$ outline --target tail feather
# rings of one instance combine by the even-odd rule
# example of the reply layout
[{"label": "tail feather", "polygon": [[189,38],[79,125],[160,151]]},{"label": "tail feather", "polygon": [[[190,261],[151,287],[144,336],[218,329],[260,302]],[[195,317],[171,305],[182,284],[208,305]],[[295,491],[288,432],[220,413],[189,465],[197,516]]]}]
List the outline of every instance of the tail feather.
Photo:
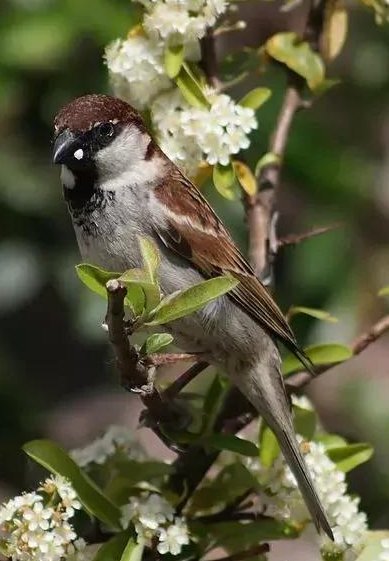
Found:
[{"label": "tail feather", "polygon": [[296,479],[306,505],[311,515],[313,521],[318,531],[323,530],[331,540],[334,540],[333,533],[326,514],[316,491],[312,480],[309,474],[307,465],[302,455],[297,441],[294,435],[282,430],[277,430],[276,435],[280,444],[283,454],[290,468]]}]

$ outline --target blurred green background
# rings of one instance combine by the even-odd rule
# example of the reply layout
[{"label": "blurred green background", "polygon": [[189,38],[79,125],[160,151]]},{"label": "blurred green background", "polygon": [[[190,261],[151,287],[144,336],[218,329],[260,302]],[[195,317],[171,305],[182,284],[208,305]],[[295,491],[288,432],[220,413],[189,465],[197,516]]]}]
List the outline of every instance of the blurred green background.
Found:
[{"label": "blurred green background", "polygon": [[[29,475],[19,446],[29,438],[48,435],[75,447],[111,422],[137,422],[138,408],[118,386],[105,335],[99,326],[104,315],[104,303],[81,286],[75,277],[74,266],[79,260],[76,244],[61,192],[57,170],[51,165],[51,129],[53,117],[60,106],[74,97],[90,92],[110,91],[102,55],[105,44],[126,33],[135,20],[134,4],[127,0],[2,0],[0,7],[0,473],[0,498],[25,486]],[[293,323],[301,342],[348,342],[387,312],[389,299],[377,298],[379,288],[389,283],[389,30],[375,25],[372,13],[353,4],[350,10],[350,30],[346,47],[328,73],[342,82],[296,118],[287,151],[280,202],[280,231],[286,235],[341,220],[343,228],[281,252],[276,266],[277,296],[284,310],[293,304],[326,309],[339,318],[338,324],[326,324],[298,316]],[[372,441],[376,448],[375,460],[353,472],[352,489],[360,495],[373,527],[389,527],[389,407],[389,337],[380,340],[358,359],[334,369],[309,389],[329,430],[340,432],[351,439]],[[280,13],[277,4],[253,1],[241,3],[242,16],[250,16],[247,30],[224,35],[218,47],[220,56],[237,49],[243,41],[257,47],[274,32],[301,26],[305,6],[289,13]],[[259,125],[250,152],[253,164],[264,153],[283,93],[284,78],[280,68],[251,77],[250,84],[271,86],[275,93],[258,115]],[[240,202],[227,203],[213,192],[207,193],[243,247],[247,240]]]}]

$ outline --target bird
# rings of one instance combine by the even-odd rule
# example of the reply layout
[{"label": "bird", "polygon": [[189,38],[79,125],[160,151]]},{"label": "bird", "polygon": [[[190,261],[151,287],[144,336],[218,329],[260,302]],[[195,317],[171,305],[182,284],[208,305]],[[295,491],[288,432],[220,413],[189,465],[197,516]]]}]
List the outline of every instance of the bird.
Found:
[{"label": "bird", "polygon": [[148,131],[139,112],[123,100],[104,94],[88,94],[73,100],[60,109],[54,120],[53,163],[61,166],[60,178],[82,259],[90,264],[119,272],[142,266],[139,237],[148,238],[155,243],[160,253],[159,280],[162,293],[168,295],[208,279],[227,274],[240,281],[231,291],[208,304],[196,313],[170,323],[169,327],[179,347],[188,352],[200,352],[206,361],[223,369],[232,381],[253,405],[276,436],[285,459],[295,477],[313,522],[319,532],[323,531],[333,540],[331,525],[316,490],[295,434],[291,409],[281,373],[281,359],[278,347],[279,341],[296,355],[307,369],[313,367],[298,344],[288,323],[267,289],[256,276],[220,219],[197,188],[164,153]]}]

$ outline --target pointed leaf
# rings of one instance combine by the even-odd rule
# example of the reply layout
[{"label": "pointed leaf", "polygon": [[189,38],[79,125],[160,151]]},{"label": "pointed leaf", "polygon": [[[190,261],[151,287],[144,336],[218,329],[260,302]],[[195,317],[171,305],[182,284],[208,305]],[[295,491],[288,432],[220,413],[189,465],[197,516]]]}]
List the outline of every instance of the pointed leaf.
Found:
[{"label": "pointed leaf", "polygon": [[259,436],[259,456],[260,462],[266,469],[272,466],[274,462],[280,454],[280,448],[276,437],[272,431],[264,421],[261,421],[260,431]]},{"label": "pointed leaf", "polygon": [[234,200],[236,196],[233,186],[235,178],[235,173],[233,165],[232,166],[231,162],[227,165],[222,165],[218,163],[213,168],[213,180],[216,190],[225,198],[229,200]]},{"label": "pointed leaf", "polygon": [[279,165],[280,163],[280,157],[276,154],[271,152],[267,152],[269,153],[264,154],[258,161],[255,168],[255,176],[257,177],[259,176],[262,169],[267,166],[274,165]]},{"label": "pointed leaf", "polygon": [[223,402],[224,397],[228,388],[228,383],[225,382],[219,374],[216,374],[208,390],[204,400],[203,415],[202,426],[199,432],[203,435],[212,432],[214,424]]},{"label": "pointed leaf", "polygon": [[150,238],[142,237],[138,237],[142,257],[145,267],[145,269],[149,276],[148,280],[153,283],[157,283],[157,275],[158,269],[160,265],[160,255],[156,243]]},{"label": "pointed leaf", "polygon": [[140,353],[143,355],[149,355],[155,353],[159,351],[163,348],[171,344],[174,340],[173,336],[167,333],[155,333],[148,337],[141,347]]},{"label": "pointed leaf", "polygon": [[71,481],[80,501],[86,510],[92,515],[111,527],[120,528],[120,509],[110,501],[90,478],[85,474],[68,454],[63,449],[53,442],[49,440],[35,440],[29,442],[23,446],[23,450],[34,460],[53,473],[62,475]]},{"label": "pointed leaf", "polygon": [[77,274],[79,278],[89,289],[103,297],[107,298],[106,288],[106,284],[109,280],[114,279],[120,277],[121,273],[115,272],[109,272],[105,270],[95,266],[86,263],[82,263],[75,267]]},{"label": "pointed leaf", "polygon": [[204,93],[200,84],[186,63],[183,63],[180,72],[175,80],[177,86],[180,90],[183,96],[187,102],[191,105],[195,107],[208,108],[210,104],[206,98]]},{"label": "pointed leaf", "polygon": [[250,471],[241,462],[237,462],[227,466],[221,470],[217,476],[208,483],[197,489],[193,495],[187,508],[190,515],[200,514],[205,511],[217,512],[221,510],[248,491],[258,488],[258,481]]},{"label": "pointed leaf", "polygon": [[342,6],[338,0],[334,0],[328,3],[325,16],[323,35],[323,50],[325,58],[331,61],[339,55],[346,41],[348,26],[348,14],[346,9]]},{"label": "pointed leaf", "polygon": [[234,170],[238,181],[241,186],[246,193],[251,196],[255,195],[257,191],[257,184],[256,179],[254,175],[250,169],[245,163],[235,160],[233,163]]},{"label": "pointed leaf", "polygon": [[239,101],[239,105],[256,110],[266,102],[270,98],[272,93],[270,89],[265,87],[257,87],[249,92]]},{"label": "pointed leaf", "polygon": [[184,57],[184,45],[167,45],[165,49],[164,56],[164,64],[166,72],[169,78],[174,79],[179,73],[183,63]]},{"label": "pointed leaf", "polygon": [[120,559],[120,561],[141,561],[142,556],[144,548],[144,543],[142,542],[136,543],[134,538],[130,538],[126,546]]},{"label": "pointed leaf", "polygon": [[121,557],[126,546],[128,542],[130,534],[127,530],[126,532],[121,532],[110,539],[101,546],[92,561],[118,561]]},{"label": "pointed leaf", "polygon": [[151,313],[152,320],[147,322],[147,325],[161,325],[173,321],[197,311],[205,305],[228,292],[238,284],[237,280],[229,276],[220,276],[204,281],[185,290],[178,291],[163,299],[159,305]]},{"label": "pointed leaf", "polygon": [[323,80],[325,75],[325,70],[323,62],[320,56],[314,52],[308,43],[302,40],[293,32],[286,32],[273,35],[266,43],[266,49],[269,55],[276,60],[284,64],[289,68],[304,78],[311,90],[317,88]]},{"label": "pointed leaf", "polygon": [[330,450],[333,448],[337,448],[342,447],[347,445],[347,441],[343,438],[336,434],[323,433],[315,436],[315,441],[322,443],[324,446],[326,451]]},{"label": "pointed leaf", "polygon": [[357,443],[335,448],[330,448],[327,452],[330,459],[336,464],[338,469],[346,473],[363,463],[367,462],[373,456],[373,449],[371,445],[367,443]]},{"label": "pointed leaf", "polygon": [[[353,356],[351,349],[346,346],[338,344],[324,344],[320,345],[316,345],[304,348],[305,354],[309,357],[313,364],[318,366],[323,365],[334,364],[343,362]],[[282,371],[285,377],[297,371],[302,370],[302,366],[299,360],[293,355],[289,355],[283,360]]]},{"label": "pointed leaf", "polygon": [[387,286],[383,287],[378,293],[378,296],[388,296],[389,294],[389,286]]},{"label": "pointed leaf", "polygon": [[203,439],[202,440],[203,445],[212,447],[222,451],[225,450],[237,453],[245,456],[252,457],[257,457],[259,452],[257,446],[252,442],[238,437],[234,435],[222,434],[217,434],[215,433]]},{"label": "pointed leaf", "polygon": [[290,308],[288,314],[289,318],[293,317],[294,315],[303,314],[307,315],[320,320],[329,322],[334,323],[338,322],[338,319],[330,314],[330,313],[323,310],[299,306],[294,306]]}]

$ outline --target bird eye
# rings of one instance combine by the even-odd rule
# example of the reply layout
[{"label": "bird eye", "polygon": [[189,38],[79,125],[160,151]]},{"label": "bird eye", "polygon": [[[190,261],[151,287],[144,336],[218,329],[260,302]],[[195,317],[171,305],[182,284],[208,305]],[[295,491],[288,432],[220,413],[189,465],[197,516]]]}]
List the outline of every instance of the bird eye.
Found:
[{"label": "bird eye", "polygon": [[101,139],[107,140],[111,138],[113,136],[114,132],[114,127],[112,123],[108,122],[106,123],[102,123],[102,124],[98,126],[98,134]]}]

